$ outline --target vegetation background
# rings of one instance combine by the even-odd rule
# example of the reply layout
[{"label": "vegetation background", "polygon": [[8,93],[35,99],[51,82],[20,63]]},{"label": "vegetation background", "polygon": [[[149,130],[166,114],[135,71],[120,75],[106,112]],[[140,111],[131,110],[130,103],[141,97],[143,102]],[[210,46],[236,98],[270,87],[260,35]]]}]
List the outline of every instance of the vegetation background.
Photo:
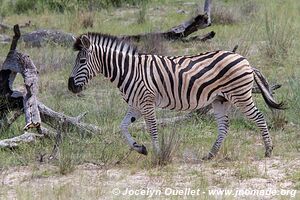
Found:
[{"label": "vegetation background", "polygon": [[[51,154],[55,139],[38,141],[32,144],[24,145],[15,150],[0,149],[0,199],[120,199],[111,193],[112,188],[117,187],[123,191],[128,187],[134,189],[152,188],[161,189],[168,187],[177,188],[189,187],[203,190],[247,188],[258,189],[300,189],[300,117],[300,40],[299,36],[300,26],[300,1],[292,0],[222,0],[213,1],[212,18],[212,26],[195,34],[202,34],[212,30],[216,32],[216,37],[206,43],[155,40],[144,41],[139,44],[143,50],[168,55],[197,54],[201,52],[219,49],[232,50],[235,45],[239,45],[237,52],[248,58],[251,64],[261,70],[271,83],[279,82],[283,86],[275,92],[276,99],[286,101],[289,109],[282,112],[273,112],[268,109],[260,95],[255,95],[256,102],[266,117],[275,146],[272,158],[265,159],[261,136],[256,127],[234,109],[231,114],[229,134],[217,158],[208,162],[201,162],[201,157],[207,153],[216,137],[216,124],[213,118],[195,116],[188,121],[174,125],[159,128],[160,138],[170,154],[165,166],[157,165],[151,153],[146,157],[133,152],[128,155],[129,149],[119,133],[119,125],[126,111],[126,104],[122,99],[117,88],[112,88],[109,82],[100,76],[94,79],[82,96],[76,96],[67,90],[67,80],[75,61],[76,53],[70,48],[50,43],[40,48],[29,48],[23,43],[19,43],[19,50],[30,55],[40,72],[39,91],[39,99],[54,110],[75,116],[88,111],[85,121],[100,126],[105,131],[88,136],[70,129],[66,131],[56,160],[45,159]],[[127,34],[134,34],[167,29],[189,18],[204,7],[204,0],[90,0],[45,0],[0,0],[0,22],[11,25],[31,21],[33,26],[20,31],[29,32],[38,29],[56,29],[78,35],[89,31],[102,32],[116,35]],[[24,125],[24,118],[22,117],[7,131],[0,130],[0,139],[12,137],[21,133]],[[151,150],[150,136],[143,130],[133,131],[132,134],[139,142],[144,144]],[[158,110],[158,118],[181,115],[185,113]],[[9,45],[0,44],[0,63],[3,63],[9,49]],[[216,198],[233,199],[233,196],[211,196],[205,194],[193,198],[207,199]],[[18,76],[16,88],[22,87],[22,78]],[[140,199],[144,196],[121,196],[128,199]],[[276,196],[277,199],[289,199],[291,196]],[[246,200],[260,197],[243,196]],[[181,196],[172,196],[171,199],[181,199]]]}]

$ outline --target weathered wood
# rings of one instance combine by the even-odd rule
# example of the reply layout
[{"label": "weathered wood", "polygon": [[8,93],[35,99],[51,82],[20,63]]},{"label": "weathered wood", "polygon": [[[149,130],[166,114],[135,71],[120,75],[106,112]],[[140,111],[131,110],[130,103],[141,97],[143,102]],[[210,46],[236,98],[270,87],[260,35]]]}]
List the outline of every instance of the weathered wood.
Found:
[{"label": "weathered wood", "polygon": [[42,139],[42,138],[51,136],[52,137],[56,135],[54,132],[49,130],[45,128],[42,128],[41,131],[42,134],[40,134],[28,132],[25,131],[24,133],[18,136],[12,138],[1,140],[0,141],[0,148],[15,148],[19,146],[21,144],[30,143],[35,141],[38,139]]},{"label": "weathered wood", "polygon": [[[12,26],[2,23],[0,23],[0,32],[4,32],[8,30],[12,30],[13,29]],[[30,26],[32,25],[30,19],[29,21],[24,23],[24,24],[19,26],[19,28],[31,27]]]},{"label": "weathered wood", "polygon": [[0,23],[0,32],[4,32],[4,31],[12,29],[10,26],[2,23]]},{"label": "weathered wood", "polygon": [[211,23],[211,8],[212,0],[205,0],[204,7],[204,11],[207,15],[208,17],[208,21],[207,19],[209,26]]},{"label": "weathered wood", "polygon": [[20,54],[19,58],[19,62],[20,62],[23,68],[21,73],[24,79],[25,86],[26,90],[26,92],[23,98],[23,102],[25,114],[25,118],[26,124],[24,128],[24,130],[28,130],[30,128],[36,128],[40,126],[41,122],[40,113],[38,109],[37,99],[38,87],[38,72],[36,67],[28,55]]},{"label": "weathered wood", "polygon": [[10,43],[11,39],[8,35],[6,35],[0,34],[0,44],[6,44]]},{"label": "weathered wood", "polygon": [[[18,25],[14,25],[14,32],[15,34],[12,41],[10,50],[5,61],[4,62],[0,71],[0,131],[2,132],[6,130],[24,111],[26,124],[24,130],[31,128],[37,128],[38,134],[26,132],[19,136],[13,138],[0,141],[0,147],[8,147],[10,148],[15,147],[22,143],[32,142],[38,138],[42,138],[50,134],[55,135],[50,131],[41,126],[42,121],[43,122],[53,127],[57,127],[57,123],[64,121],[63,128],[72,127],[76,128],[82,132],[97,133],[101,132],[101,128],[94,125],[84,123],[80,121],[86,113],[82,114],[77,117],[71,117],[52,110],[37,100],[38,86],[38,72],[36,67],[28,55],[20,53],[16,51],[18,40],[20,39],[21,35]],[[12,86],[17,73],[22,74],[24,81],[26,92],[24,93],[12,90]],[[17,110],[12,116],[12,118],[8,118],[8,114],[13,110]]]},{"label": "weathered wood", "polygon": [[54,111],[40,102],[38,102],[38,106],[42,121],[43,122],[53,127],[57,127],[62,120],[64,121],[64,125],[68,128],[72,127],[77,129],[80,131],[88,132],[93,134],[102,132],[101,128],[95,125],[82,122],[81,121],[84,116],[86,113],[80,115],[76,117],[71,117],[62,113],[61,113]]},{"label": "weathered wood", "polygon": [[125,39],[133,40],[135,41],[139,41],[143,39],[145,39],[150,36],[159,36],[167,40],[175,40],[187,37],[188,36],[196,31],[200,29],[203,29],[209,26],[208,21],[208,15],[206,14],[198,14],[197,16],[190,19],[184,22],[179,25],[174,27],[167,31],[163,32],[156,32],[146,33],[134,35],[129,35],[120,36],[120,38]]},{"label": "weathered wood", "polygon": [[0,141],[0,148],[12,148],[17,146],[21,143],[29,143],[35,141],[37,137],[43,137],[43,135],[28,132],[24,132],[23,134],[9,139],[5,139]]},{"label": "weathered wood", "polygon": [[12,42],[11,44],[10,51],[16,50],[17,44],[19,39],[21,35],[18,24],[16,24],[16,26],[15,24],[13,28],[15,35],[14,34]]},{"label": "weathered wood", "polygon": [[204,35],[200,36],[196,36],[190,37],[187,39],[183,38],[182,41],[184,42],[199,41],[204,42],[211,39],[215,36],[215,32],[213,31],[210,32]]}]

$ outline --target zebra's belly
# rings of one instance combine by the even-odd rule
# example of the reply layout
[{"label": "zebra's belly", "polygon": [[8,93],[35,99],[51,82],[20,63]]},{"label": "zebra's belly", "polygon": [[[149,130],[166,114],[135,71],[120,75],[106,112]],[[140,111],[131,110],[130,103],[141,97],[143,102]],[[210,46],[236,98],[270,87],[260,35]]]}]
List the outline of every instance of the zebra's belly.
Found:
[{"label": "zebra's belly", "polygon": [[197,100],[196,101],[196,97],[191,97],[189,100],[185,99],[177,100],[181,98],[164,98],[160,96],[159,95],[156,99],[156,107],[163,108],[161,109],[166,109],[178,111],[190,111],[205,107],[206,106],[212,103],[218,94],[214,94],[207,100],[202,100],[201,98]]}]

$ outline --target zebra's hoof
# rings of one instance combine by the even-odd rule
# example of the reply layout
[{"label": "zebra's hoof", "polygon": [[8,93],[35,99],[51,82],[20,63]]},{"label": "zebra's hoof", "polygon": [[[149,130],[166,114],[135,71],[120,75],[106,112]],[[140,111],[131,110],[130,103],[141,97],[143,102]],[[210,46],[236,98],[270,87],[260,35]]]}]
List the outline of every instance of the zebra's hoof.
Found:
[{"label": "zebra's hoof", "polygon": [[207,161],[208,160],[212,160],[214,157],[215,156],[211,153],[207,153],[209,154],[203,157],[202,156],[202,160]]},{"label": "zebra's hoof", "polygon": [[266,149],[265,153],[265,157],[271,157],[272,153],[273,147],[269,147],[271,148]]},{"label": "zebra's hoof", "polygon": [[141,145],[138,151],[140,154],[147,155],[148,153],[146,147],[143,145]]}]

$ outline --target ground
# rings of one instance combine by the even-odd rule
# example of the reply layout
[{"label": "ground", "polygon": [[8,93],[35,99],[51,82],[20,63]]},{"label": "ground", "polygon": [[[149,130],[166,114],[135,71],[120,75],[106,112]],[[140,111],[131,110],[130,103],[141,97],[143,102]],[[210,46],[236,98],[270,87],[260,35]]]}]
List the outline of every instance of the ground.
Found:
[{"label": "ground", "polygon": [[[257,160],[248,163],[248,168],[255,168],[257,171],[255,177],[249,177],[243,180],[240,179],[241,174],[240,169],[234,167],[238,162],[222,161],[215,161],[214,164],[204,162],[196,163],[183,163],[173,164],[172,167],[154,168],[150,170],[127,169],[122,166],[117,166],[108,169],[102,166],[89,163],[77,166],[75,170],[71,173],[63,176],[57,174],[58,168],[52,165],[45,165],[14,167],[2,172],[2,191],[0,195],[6,196],[9,199],[63,199],[71,197],[73,199],[120,199],[141,199],[145,198],[140,190],[151,191],[162,191],[162,194],[156,193],[153,194],[153,199],[162,198],[180,199],[184,198],[201,199],[210,199],[210,197],[226,199],[232,199],[236,197],[244,199],[260,199],[263,197],[267,199],[274,199],[273,195],[251,195],[247,194],[247,190],[261,190],[283,192],[279,199],[299,198],[300,197],[293,188],[294,183],[287,178],[299,169],[300,165],[300,159],[284,160],[279,157],[274,157],[269,159]],[[174,192],[188,188],[201,190],[200,194],[194,196],[189,193],[185,195],[176,194],[170,195],[170,188]],[[228,191],[233,190],[232,194],[222,195],[215,191],[222,191],[225,184]],[[132,190],[141,195],[125,195],[126,189]],[[201,187],[206,182],[214,183],[214,186],[210,186],[205,189]]]}]

